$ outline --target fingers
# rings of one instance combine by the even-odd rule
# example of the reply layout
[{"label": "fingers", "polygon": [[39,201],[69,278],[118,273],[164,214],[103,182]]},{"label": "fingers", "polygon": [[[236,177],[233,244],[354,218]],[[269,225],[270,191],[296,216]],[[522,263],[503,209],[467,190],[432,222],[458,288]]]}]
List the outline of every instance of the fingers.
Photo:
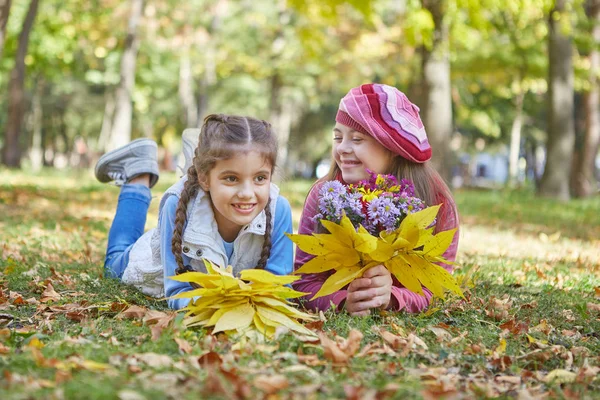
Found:
[{"label": "fingers", "polygon": [[357,279],[356,279],[350,283],[347,290],[350,292],[354,292],[363,289],[369,288],[371,285],[371,279],[363,278],[359,278]]},{"label": "fingers", "polygon": [[362,316],[369,315],[372,308],[385,308],[390,304],[392,281],[390,272],[382,265],[378,265],[367,270],[362,278],[355,279],[348,287],[345,307],[349,314],[353,316]]},{"label": "fingers", "polygon": [[389,297],[385,298],[385,296],[377,296],[366,300],[357,302],[346,300],[346,309],[350,315],[355,315],[358,313],[364,313],[369,314],[371,309],[385,307],[389,302]]},{"label": "fingers", "polygon": [[364,275],[363,273],[363,278],[372,278],[378,276],[391,276],[390,272],[388,270],[385,266],[381,265],[377,265],[365,271]]},{"label": "fingers", "polygon": [[345,306],[346,310],[352,315],[358,312],[368,311],[372,308],[376,308],[387,307],[390,301],[391,292],[389,288],[382,287],[374,289],[362,290],[354,292],[348,292],[347,294]]}]

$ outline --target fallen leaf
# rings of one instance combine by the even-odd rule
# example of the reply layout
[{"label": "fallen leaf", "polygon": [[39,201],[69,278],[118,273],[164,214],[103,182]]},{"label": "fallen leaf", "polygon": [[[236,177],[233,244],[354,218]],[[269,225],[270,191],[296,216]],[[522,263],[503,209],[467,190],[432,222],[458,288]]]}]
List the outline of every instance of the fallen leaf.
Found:
[{"label": "fallen leaf", "polygon": [[213,351],[211,351],[203,355],[198,358],[198,364],[203,368],[208,368],[213,367],[211,368],[220,367],[222,363],[222,361],[221,356],[217,353]]},{"label": "fallen leaf", "polygon": [[1,343],[0,344],[0,354],[6,354],[10,353],[10,348]]},{"label": "fallen leaf", "polygon": [[173,362],[172,358],[166,355],[150,352],[148,353],[136,354],[137,359],[151,367],[156,368],[160,368],[172,366]]},{"label": "fallen leaf", "polygon": [[578,375],[573,372],[562,369],[555,369],[547,374],[545,378],[544,377],[544,382],[549,383],[558,383],[558,384],[574,382],[577,376]]},{"label": "fallen leaf", "polygon": [[588,301],[587,306],[588,311],[592,312],[600,313],[600,304],[597,304],[589,302]]},{"label": "fallen leaf", "polygon": [[130,319],[139,319],[144,317],[148,311],[147,309],[136,305],[133,305],[128,308],[121,313],[120,316],[121,318]]},{"label": "fallen leaf", "polygon": [[350,356],[341,350],[336,342],[328,338],[324,332],[320,332],[319,336],[321,344],[324,350],[324,356],[326,359],[331,361],[335,364],[344,364],[348,362]]},{"label": "fallen leaf", "polygon": [[192,352],[192,347],[189,342],[183,339],[178,338],[174,338],[175,341],[178,345],[180,351],[185,354],[188,354]]},{"label": "fallen leaf", "polygon": [[452,335],[445,329],[438,327],[429,327],[428,329],[434,333],[439,341],[442,341],[446,339],[452,339]]},{"label": "fallen leaf", "polygon": [[269,375],[271,376],[261,375],[254,379],[254,386],[264,392],[268,395],[276,393],[281,390],[285,389],[289,386],[289,382],[287,378],[283,375],[275,374],[277,375]]},{"label": "fallen leaf", "polygon": [[41,296],[40,301],[40,302],[44,303],[52,301],[57,301],[61,299],[61,295],[57,293],[54,289],[52,284],[50,283],[49,282]]}]

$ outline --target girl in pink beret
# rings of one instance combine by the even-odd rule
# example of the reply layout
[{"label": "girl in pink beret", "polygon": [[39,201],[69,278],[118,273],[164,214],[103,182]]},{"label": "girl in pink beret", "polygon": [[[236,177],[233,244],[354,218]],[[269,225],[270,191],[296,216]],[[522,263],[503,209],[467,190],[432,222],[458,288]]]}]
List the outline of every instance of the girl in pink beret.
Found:
[{"label": "girl in pink beret", "polygon": [[[321,187],[326,181],[337,180],[344,184],[352,184],[369,178],[368,170],[383,174],[393,174],[398,180],[409,179],[414,183],[416,196],[422,199],[428,206],[443,204],[437,217],[436,232],[457,228],[459,224],[456,206],[449,189],[437,171],[427,162],[431,157],[431,148],[417,107],[398,89],[384,84],[365,84],[350,90],[340,103],[333,132],[333,162],[328,175],[315,183],[308,194],[301,217],[298,234],[309,234],[317,231],[319,223],[314,218],[318,213],[318,194]],[[420,312],[428,307],[433,294],[424,288],[425,297],[414,293],[403,287],[382,264],[368,269],[361,278],[355,280],[342,290],[313,300],[308,300],[318,291],[332,271],[316,274],[306,274],[293,285],[295,289],[307,293],[304,304],[309,310],[328,310],[332,304],[339,310],[347,310],[349,314],[359,316],[368,315],[372,309],[385,309],[395,311]],[[457,230],[452,243],[444,255],[447,260],[455,261],[459,235]],[[296,270],[313,257],[297,248],[295,262]],[[450,272],[451,266],[443,265]]]}]

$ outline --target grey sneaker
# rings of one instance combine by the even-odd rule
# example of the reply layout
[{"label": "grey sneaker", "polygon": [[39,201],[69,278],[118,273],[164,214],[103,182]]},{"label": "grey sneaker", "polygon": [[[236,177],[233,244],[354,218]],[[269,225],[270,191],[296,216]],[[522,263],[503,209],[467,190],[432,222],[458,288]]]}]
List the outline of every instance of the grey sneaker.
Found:
[{"label": "grey sneaker", "polygon": [[188,128],[183,131],[182,136],[182,151],[184,158],[184,165],[182,169],[183,174],[187,174],[188,169],[192,164],[195,150],[198,144],[200,129],[196,128]]},{"label": "grey sneaker", "polygon": [[157,144],[151,139],[141,138],[143,139],[137,139],[122,147],[111,151],[103,155],[98,161],[95,168],[95,176],[101,182],[107,182],[114,181],[118,186],[129,182],[132,178],[145,173],[150,174],[150,187],[152,187],[158,182],[159,174],[157,159]]}]

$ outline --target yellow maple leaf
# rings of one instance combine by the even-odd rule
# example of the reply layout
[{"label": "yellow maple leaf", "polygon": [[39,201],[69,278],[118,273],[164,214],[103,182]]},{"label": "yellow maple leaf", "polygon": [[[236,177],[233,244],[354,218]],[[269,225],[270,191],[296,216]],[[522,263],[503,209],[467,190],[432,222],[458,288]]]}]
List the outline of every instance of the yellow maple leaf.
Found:
[{"label": "yellow maple leaf", "polygon": [[242,271],[239,278],[233,276],[231,268],[222,268],[205,260],[206,272],[187,272],[170,278],[178,281],[196,283],[199,288],[173,296],[173,298],[192,298],[185,310],[186,312],[184,321],[187,327],[197,326],[208,328],[212,327],[212,333],[224,332],[229,335],[235,335],[247,338],[255,338],[257,333],[269,338],[273,337],[278,326],[282,326],[306,336],[316,337],[315,333],[304,327],[298,320],[311,321],[317,319],[314,315],[302,312],[293,306],[289,299],[301,297],[306,294],[286,286],[298,279],[298,276],[278,276],[264,270],[250,269]]},{"label": "yellow maple leaf", "polygon": [[385,266],[398,280],[407,289],[423,296],[423,287],[427,288],[437,297],[444,298],[444,291],[449,290],[464,298],[463,294],[454,277],[436,263],[455,264],[442,257],[452,242],[457,229],[433,233],[433,224],[441,206],[437,204],[406,216],[397,229],[391,232],[382,232],[378,237],[372,235],[362,226],[355,228],[348,217],[344,214],[339,224],[325,220],[320,221],[330,234],[294,235],[287,235],[301,250],[316,256],[297,270],[294,274],[318,273],[334,270],[312,299],[320,297],[336,292],[364,273],[367,269],[380,264]]}]

